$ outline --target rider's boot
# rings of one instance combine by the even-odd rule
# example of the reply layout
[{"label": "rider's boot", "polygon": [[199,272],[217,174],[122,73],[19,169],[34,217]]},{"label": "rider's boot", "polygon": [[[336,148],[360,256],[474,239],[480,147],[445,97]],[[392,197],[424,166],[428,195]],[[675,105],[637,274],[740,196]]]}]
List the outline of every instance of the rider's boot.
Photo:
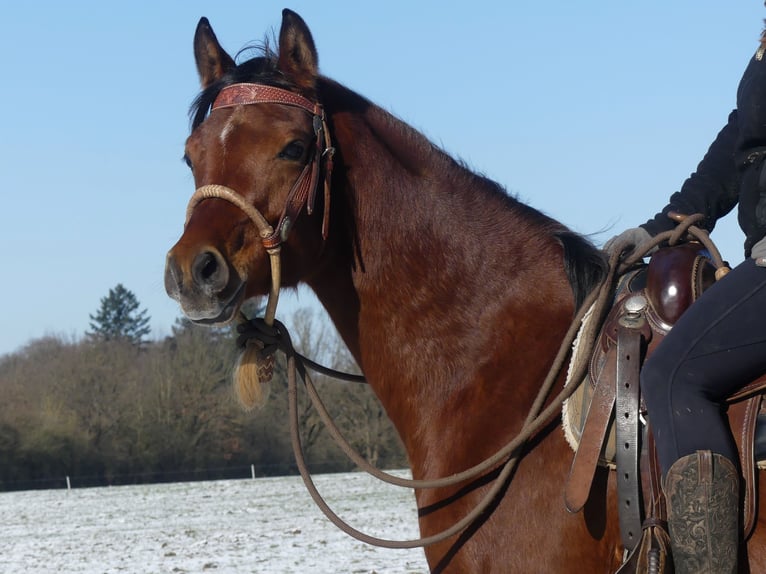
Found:
[{"label": "rider's boot", "polygon": [[739,477],[735,465],[724,456],[706,451],[699,451],[694,454],[683,457],[674,463],[669,470],[664,481],[664,490],[667,501],[669,530],[675,574],[733,574],[737,572],[739,507]]}]

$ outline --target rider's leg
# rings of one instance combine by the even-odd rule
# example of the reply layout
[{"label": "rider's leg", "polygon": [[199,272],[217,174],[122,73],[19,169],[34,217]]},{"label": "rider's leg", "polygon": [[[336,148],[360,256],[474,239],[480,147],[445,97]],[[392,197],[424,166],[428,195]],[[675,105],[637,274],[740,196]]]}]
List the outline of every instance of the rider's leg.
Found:
[{"label": "rider's leg", "polygon": [[674,561],[677,574],[708,572],[735,572],[738,540],[739,485],[736,448],[724,413],[726,396],[766,372],[766,268],[756,266],[752,259],[747,259],[702,295],[684,314],[645,364],[641,374],[641,386],[655,436],[664,480]]},{"label": "rider's leg", "polygon": [[701,450],[710,450],[737,461],[736,449],[723,412],[723,401],[727,396],[766,372],[766,268],[756,266],[752,259],[747,259],[709,289],[687,310],[646,362],[641,373],[642,391],[651,419],[662,469],[665,474],[676,460]]}]

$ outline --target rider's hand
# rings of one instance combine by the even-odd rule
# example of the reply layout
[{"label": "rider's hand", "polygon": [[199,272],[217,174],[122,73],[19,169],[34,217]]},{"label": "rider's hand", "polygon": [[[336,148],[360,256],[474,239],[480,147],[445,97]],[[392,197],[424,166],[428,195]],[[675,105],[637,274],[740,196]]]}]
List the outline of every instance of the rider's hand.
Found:
[{"label": "rider's hand", "polygon": [[603,250],[611,255],[617,248],[622,252],[629,251],[650,240],[652,236],[643,227],[637,227],[628,229],[613,237],[604,244]]},{"label": "rider's hand", "polygon": [[766,236],[754,245],[751,251],[751,258],[755,260],[756,265],[763,267],[766,267]]}]

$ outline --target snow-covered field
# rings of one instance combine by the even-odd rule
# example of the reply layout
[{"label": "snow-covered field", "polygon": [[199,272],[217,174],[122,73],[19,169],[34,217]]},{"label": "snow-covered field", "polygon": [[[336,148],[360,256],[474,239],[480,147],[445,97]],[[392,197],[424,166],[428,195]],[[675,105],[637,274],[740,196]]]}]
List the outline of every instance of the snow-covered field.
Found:
[{"label": "snow-covered field", "polygon": [[[299,477],[276,478],[94,488],[0,493],[0,573],[198,573],[336,573],[427,573],[423,550],[394,550],[372,547],[355,541],[337,529],[316,508]],[[380,537],[399,539],[417,537],[416,510],[411,491],[384,485],[360,473],[316,476],[316,483],[335,511],[358,529]]]}]

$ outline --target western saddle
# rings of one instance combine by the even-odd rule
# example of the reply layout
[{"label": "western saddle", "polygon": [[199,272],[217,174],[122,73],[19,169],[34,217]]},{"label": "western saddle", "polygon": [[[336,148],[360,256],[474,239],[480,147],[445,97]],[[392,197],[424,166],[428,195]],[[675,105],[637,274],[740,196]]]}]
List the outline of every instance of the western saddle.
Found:
[{"label": "western saddle", "polygon": [[[590,495],[597,465],[616,469],[619,517],[625,560],[618,573],[639,572],[666,572],[670,546],[667,532],[665,503],[649,420],[639,395],[639,371],[644,358],[653,351],[683,313],[715,279],[715,269],[706,250],[700,243],[690,242],[660,249],[652,256],[648,264],[640,263],[622,275],[618,281],[614,302],[601,328],[589,364],[588,375],[564,407],[564,431],[575,452],[565,491],[565,505],[570,512],[578,512],[584,507]],[[766,374],[728,399],[727,417],[738,447],[743,478],[743,510],[745,539],[749,537],[755,525],[757,502],[757,469],[766,465],[766,414],[762,413],[762,393],[766,387]]]}]

